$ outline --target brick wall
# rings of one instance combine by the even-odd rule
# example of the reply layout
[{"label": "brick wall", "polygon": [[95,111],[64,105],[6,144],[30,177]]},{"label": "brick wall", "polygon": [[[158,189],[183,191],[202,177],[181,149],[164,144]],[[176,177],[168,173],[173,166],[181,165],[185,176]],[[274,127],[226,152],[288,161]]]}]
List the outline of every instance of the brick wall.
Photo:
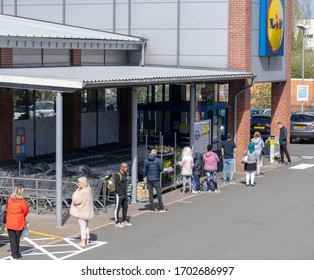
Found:
[{"label": "brick wall", "polygon": [[0,48],[0,68],[11,68],[13,64],[13,49],[11,48]]},{"label": "brick wall", "polygon": [[279,137],[279,127],[278,129],[277,124],[280,120],[287,129],[290,135],[290,118],[291,96],[291,37],[292,32],[291,28],[292,16],[292,1],[286,1],[286,22],[285,29],[286,27],[285,38],[285,45],[286,67],[286,81],[279,83],[272,83],[272,91],[271,108],[272,112],[271,129],[271,134]]},{"label": "brick wall", "polygon": [[4,88],[0,88],[0,162],[10,160],[13,158],[13,122],[13,100],[11,90]]},{"label": "brick wall", "polygon": [[[240,161],[250,141],[250,92],[248,89],[246,92],[238,95],[237,100],[237,127],[236,136],[237,154],[236,171],[243,171],[243,165]],[[234,135],[234,113],[235,95],[246,87],[246,83],[243,79],[239,81],[234,81],[229,83],[229,93],[228,116],[228,131]]]},{"label": "brick wall", "polygon": [[[301,101],[297,101],[297,87],[298,85],[302,85],[302,79],[292,79],[291,82],[291,106],[301,106],[302,102]],[[305,79],[304,81],[304,85],[308,85],[309,86],[309,90],[308,101],[304,102],[304,106],[314,106],[314,79]]]},{"label": "brick wall", "polygon": [[70,57],[71,65],[74,66],[81,66],[81,50],[79,49],[71,49],[70,52]]},{"label": "brick wall", "polygon": [[[229,3],[229,43],[228,41],[229,55],[228,60],[229,68],[234,69],[240,69],[251,73],[252,55],[252,28],[251,24],[252,20],[252,1],[248,0],[230,0]],[[250,132],[250,89],[239,95],[237,100],[238,104],[237,111],[237,156],[236,171],[243,171],[243,164],[240,163],[241,157],[247,147],[250,140],[249,134]],[[248,82],[243,80],[241,81],[233,81],[229,83],[229,96],[228,119],[228,131],[234,134],[234,101],[235,103],[234,95],[244,89]]]},{"label": "brick wall", "polygon": [[[14,112],[13,107],[13,97],[10,89],[5,88],[0,90],[0,162],[10,160],[13,158],[13,117]],[[10,48],[0,48],[0,68],[11,68],[13,64],[13,50]]]},{"label": "brick wall", "polygon": [[229,68],[236,69],[241,69],[247,71],[251,71],[252,43],[252,28],[251,24],[252,20],[252,0],[229,0],[229,40],[228,45],[229,55],[228,60]]},{"label": "brick wall", "polygon": [[64,151],[70,151],[74,149],[77,149],[81,147],[81,91],[77,91],[73,93],[64,93],[63,96],[63,135]]}]

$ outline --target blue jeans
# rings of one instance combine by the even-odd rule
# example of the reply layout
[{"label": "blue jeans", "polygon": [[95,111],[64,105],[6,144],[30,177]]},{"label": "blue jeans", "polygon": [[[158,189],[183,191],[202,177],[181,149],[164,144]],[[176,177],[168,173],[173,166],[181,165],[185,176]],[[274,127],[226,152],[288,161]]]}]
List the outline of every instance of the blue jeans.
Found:
[{"label": "blue jeans", "polygon": [[200,175],[193,175],[192,178],[194,183],[194,187],[193,190],[198,191],[200,190]]},{"label": "blue jeans", "polygon": [[227,177],[226,175],[228,166],[229,164],[230,173],[229,178],[229,182],[233,182],[234,163],[234,158],[230,159],[223,159],[223,181],[225,182],[227,181]]}]

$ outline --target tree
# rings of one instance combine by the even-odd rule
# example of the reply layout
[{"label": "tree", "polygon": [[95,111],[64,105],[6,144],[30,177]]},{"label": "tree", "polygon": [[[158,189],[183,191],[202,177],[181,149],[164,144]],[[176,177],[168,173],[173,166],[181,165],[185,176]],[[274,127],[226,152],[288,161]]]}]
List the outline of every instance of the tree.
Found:
[{"label": "tree", "polygon": [[271,84],[269,83],[260,83],[262,84],[258,84],[254,85],[251,91],[251,107],[254,108],[270,108],[271,104]]},{"label": "tree", "polygon": [[[292,66],[291,73],[293,78],[302,78],[302,41],[303,31],[297,28],[297,24],[310,25],[311,11],[310,7],[311,7],[311,0],[293,0],[292,3],[292,42],[291,46],[292,52]],[[308,47],[307,46],[306,38],[304,44],[305,44],[304,65],[304,78],[314,78],[313,60],[314,58],[314,50]]]}]

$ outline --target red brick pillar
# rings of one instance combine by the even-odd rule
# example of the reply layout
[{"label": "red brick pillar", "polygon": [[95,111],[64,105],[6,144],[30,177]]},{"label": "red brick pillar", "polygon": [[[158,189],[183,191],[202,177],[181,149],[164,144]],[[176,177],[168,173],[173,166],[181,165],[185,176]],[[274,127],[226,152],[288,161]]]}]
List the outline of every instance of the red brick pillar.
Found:
[{"label": "red brick pillar", "polygon": [[3,87],[0,91],[0,162],[14,159],[13,158],[13,117],[14,113],[13,108],[13,99],[11,90]]},{"label": "red brick pillar", "polygon": [[64,93],[63,96],[63,135],[64,151],[70,151],[76,149],[81,148],[81,91],[77,91],[73,93]]},{"label": "red brick pillar", "polygon": [[[240,69],[251,73],[252,53],[252,28],[251,24],[252,20],[252,0],[229,0],[229,33],[228,52],[229,50],[228,63],[230,69]],[[237,132],[236,130],[237,138],[236,140],[237,144],[237,156],[236,171],[243,171],[243,165],[240,163],[241,157],[249,142],[250,128],[250,91],[248,90],[244,93],[238,94],[237,103]],[[243,81],[233,81],[229,83],[229,95],[228,118],[228,131],[234,135],[234,107],[235,101],[234,96],[241,91],[247,86],[247,81],[241,80]]]},{"label": "red brick pillar", "polygon": [[[246,92],[240,93],[237,97],[236,135],[237,155],[236,167],[236,171],[243,171],[243,164],[240,162],[243,154],[247,147],[250,141],[250,91],[249,88]],[[228,131],[234,135],[235,135],[234,126],[234,121],[235,95],[241,91],[247,86],[246,81],[242,80],[238,81],[234,81],[229,83],[229,89],[228,124]]]},{"label": "red brick pillar", "polygon": [[[14,106],[13,102],[13,98],[11,90],[7,88],[2,88],[4,89],[0,89],[0,162],[9,160],[13,159],[13,119],[14,111],[13,106]],[[0,68],[11,68],[13,64],[13,50],[10,48],[0,48]]]},{"label": "red brick pillar", "polygon": [[286,81],[278,83],[272,83],[272,90],[271,109],[272,113],[271,128],[271,134],[279,137],[279,129],[276,124],[280,121],[286,127],[288,131],[288,135],[290,135],[290,123],[291,101],[291,40],[292,32],[291,28],[292,16],[292,1],[286,1],[286,9],[285,42],[285,48],[286,70],[285,68],[286,76]]},{"label": "red brick pillar", "polygon": [[70,52],[70,57],[71,65],[74,66],[81,66],[81,50],[79,49],[71,49]]},{"label": "red brick pillar", "polygon": [[13,49],[11,48],[0,48],[0,68],[12,68],[13,62]]}]

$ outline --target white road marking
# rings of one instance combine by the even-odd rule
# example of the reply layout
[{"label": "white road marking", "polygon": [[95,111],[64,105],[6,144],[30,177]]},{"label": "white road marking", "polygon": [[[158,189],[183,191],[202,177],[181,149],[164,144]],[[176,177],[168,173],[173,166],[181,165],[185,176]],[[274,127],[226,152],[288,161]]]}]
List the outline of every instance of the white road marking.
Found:
[{"label": "white road marking", "polygon": [[289,169],[293,169],[302,170],[309,168],[314,167],[314,164],[301,164],[294,166],[289,168]]},{"label": "white road marking", "polygon": [[[24,246],[32,247],[25,250],[21,252],[23,257],[32,256],[45,256],[45,255],[54,260],[61,260],[66,259],[83,252],[88,251],[103,245],[107,244],[107,242],[95,241],[91,241],[89,245],[85,247],[81,247],[77,242],[77,239],[73,238],[58,239],[58,244],[38,245],[35,241],[28,238],[24,238],[20,240],[22,241]],[[7,256],[1,260],[12,260],[11,256]],[[36,241],[47,240],[47,238],[40,239],[36,237]],[[64,257],[58,257],[61,253]],[[58,249],[57,251],[53,250],[54,247]],[[64,250],[63,251],[58,248],[62,248],[63,246]],[[49,251],[45,249],[49,247]],[[3,242],[3,243],[10,244],[7,242]],[[65,242],[60,244],[63,240]],[[70,245],[73,248],[69,248]]]},{"label": "white road marking", "polygon": [[314,159],[314,156],[302,156],[303,159],[310,159],[308,160]]}]

